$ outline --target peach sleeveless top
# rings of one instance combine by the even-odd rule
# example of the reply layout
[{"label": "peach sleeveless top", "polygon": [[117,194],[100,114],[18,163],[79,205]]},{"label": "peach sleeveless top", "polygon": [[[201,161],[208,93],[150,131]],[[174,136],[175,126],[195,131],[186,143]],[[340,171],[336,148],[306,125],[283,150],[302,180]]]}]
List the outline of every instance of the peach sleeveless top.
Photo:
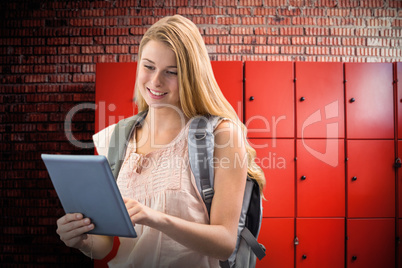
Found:
[{"label": "peach sleeveless top", "polygon": [[[118,186],[122,196],[134,199],[153,209],[188,221],[209,224],[209,218],[205,206],[199,193],[189,163],[187,140],[189,128],[189,122],[186,125],[172,142],[145,155],[136,153],[135,131],[128,145],[125,157],[117,181]],[[143,268],[180,267],[219,267],[219,260],[198,253],[180,244],[158,230],[142,225],[136,224],[135,228],[138,238],[120,238],[120,246],[115,258],[108,263],[109,267],[139,267]],[[111,125],[93,136],[94,143],[99,154],[107,156],[109,141],[116,125]]]}]

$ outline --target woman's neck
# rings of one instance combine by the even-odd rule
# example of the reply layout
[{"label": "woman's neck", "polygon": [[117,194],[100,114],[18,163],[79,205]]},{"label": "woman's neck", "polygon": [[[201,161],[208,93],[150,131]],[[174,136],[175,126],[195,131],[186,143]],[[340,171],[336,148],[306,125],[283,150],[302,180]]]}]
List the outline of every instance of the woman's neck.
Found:
[{"label": "woman's neck", "polygon": [[145,120],[146,123],[154,133],[162,133],[166,131],[181,130],[185,126],[188,121],[188,119],[184,114],[181,109],[175,107],[159,108],[155,108],[149,107],[149,110]]}]

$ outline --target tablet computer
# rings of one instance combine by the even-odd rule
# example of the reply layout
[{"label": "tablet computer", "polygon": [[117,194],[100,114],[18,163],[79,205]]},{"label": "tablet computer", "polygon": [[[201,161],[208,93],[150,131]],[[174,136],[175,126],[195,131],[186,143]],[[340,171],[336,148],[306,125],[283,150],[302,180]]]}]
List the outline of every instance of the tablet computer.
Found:
[{"label": "tablet computer", "polygon": [[41,156],[44,162],[61,203],[66,213],[81,213],[86,217],[90,218],[95,227],[89,234],[95,234],[112,236],[133,237],[137,236],[123,200],[112,173],[106,157],[99,155],[60,155],[42,154]]}]

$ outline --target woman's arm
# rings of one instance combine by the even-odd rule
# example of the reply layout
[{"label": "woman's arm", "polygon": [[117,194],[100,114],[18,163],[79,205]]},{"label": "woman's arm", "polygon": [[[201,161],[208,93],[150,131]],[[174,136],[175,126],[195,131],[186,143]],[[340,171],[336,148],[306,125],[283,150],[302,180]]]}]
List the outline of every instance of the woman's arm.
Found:
[{"label": "woman's arm", "polygon": [[202,224],[191,222],[153,210],[141,204],[134,200],[124,198],[131,219],[133,223],[143,224],[159,230],[178,242],[200,253],[222,260],[226,260],[234,250],[237,238],[237,230],[246,181],[247,169],[246,151],[241,134],[240,129],[229,122],[223,122],[216,129],[215,141],[216,143],[214,155],[215,161],[215,166],[214,195],[211,207],[210,224]]},{"label": "woman's arm", "polygon": [[83,215],[79,213],[73,213],[71,214],[67,214],[59,219],[57,222],[58,227],[56,232],[59,234],[60,238],[67,246],[78,249],[86,255],[94,259],[101,259],[107,256],[108,253],[112,250],[113,244],[113,237],[106,236],[85,234],[87,232],[93,229],[94,227],[89,218],[83,218]]}]

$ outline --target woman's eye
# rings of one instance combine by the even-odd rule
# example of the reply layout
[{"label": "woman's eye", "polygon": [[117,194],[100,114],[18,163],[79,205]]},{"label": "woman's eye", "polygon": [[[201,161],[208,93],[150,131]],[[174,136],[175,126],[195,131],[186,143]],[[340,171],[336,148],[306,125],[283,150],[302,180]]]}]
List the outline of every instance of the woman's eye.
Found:
[{"label": "woman's eye", "polygon": [[154,67],[149,65],[144,65],[145,68],[150,70],[154,70]]},{"label": "woman's eye", "polygon": [[177,75],[177,72],[169,71],[166,72],[170,75]]}]

